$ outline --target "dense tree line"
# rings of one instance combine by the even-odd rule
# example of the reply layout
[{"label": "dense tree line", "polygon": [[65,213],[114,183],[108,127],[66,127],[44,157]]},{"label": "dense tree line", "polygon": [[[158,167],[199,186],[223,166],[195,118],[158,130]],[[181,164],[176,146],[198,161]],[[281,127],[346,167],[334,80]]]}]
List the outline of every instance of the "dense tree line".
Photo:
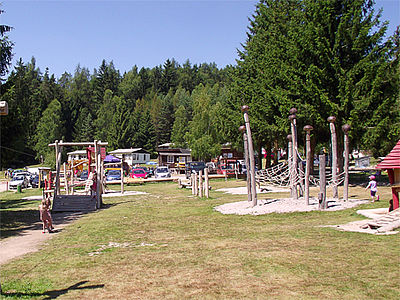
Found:
[{"label": "dense tree line", "polygon": [[181,66],[174,60],[167,60],[161,67],[139,69],[135,66],[128,72],[121,75],[111,62],[103,61],[98,69],[91,73],[88,69],[78,66],[74,74],[65,73],[57,80],[46,68],[44,75],[36,66],[34,57],[28,64],[20,60],[14,70],[10,74],[7,81],[2,87],[1,99],[8,102],[10,114],[1,121],[2,130],[1,141],[8,148],[2,148],[2,165],[18,164],[20,162],[27,162],[27,154],[33,162],[42,158],[50,164],[54,159],[54,154],[47,145],[57,139],[67,141],[91,141],[95,139],[109,142],[109,149],[137,147],[141,147],[153,153],[159,144],[170,142],[175,120],[175,114],[179,107],[184,110],[188,122],[192,118],[193,106],[192,92],[199,86],[212,87],[227,82],[225,69],[218,69],[215,64],[191,65],[188,60]]},{"label": "dense tree line", "polygon": [[[0,99],[9,103],[9,116],[1,118],[1,166],[5,167],[38,161],[42,158],[48,163],[52,163],[54,155],[47,145],[57,139],[68,141],[100,140],[109,142],[109,149],[141,147],[153,153],[159,144],[173,142],[177,147],[190,147],[195,158],[207,160],[218,155],[222,143],[230,142],[236,148],[241,148],[242,143],[238,128],[244,121],[239,107],[244,104],[250,105],[250,117],[256,148],[266,147],[267,152],[286,147],[286,136],[289,132],[289,108],[297,107],[299,135],[304,124],[314,125],[313,143],[316,150],[321,146],[329,146],[329,129],[326,119],[331,115],[336,115],[340,146],[342,139],[341,125],[348,122],[352,127],[350,135],[353,147],[371,149],[375,156],[385,155],[400,137],[399,60],[399,31],[384,41],[387,24],[380,22],[380,12],[374,12],[372,0],[262,0],[257,5],[248,28],[247,39],[238,55],[237,65],[218,68],[215,63],[191,64],[189,60],[181,65],[172,58],[153,68],[140,68],[133,66],[131,70],[122,74],[109,62],[104,61],[92,72],[78,65],[74,74],[64,73],[58,80],[46,69],[43,74],[36,66],[34,57],[29,63],[20,60],[1,86]],[[1,28],[1,41],[2,53],[10,54],[1,57],[1,76],[5,74],[10,62],[12,44],[5,34],[11,27]]]}]

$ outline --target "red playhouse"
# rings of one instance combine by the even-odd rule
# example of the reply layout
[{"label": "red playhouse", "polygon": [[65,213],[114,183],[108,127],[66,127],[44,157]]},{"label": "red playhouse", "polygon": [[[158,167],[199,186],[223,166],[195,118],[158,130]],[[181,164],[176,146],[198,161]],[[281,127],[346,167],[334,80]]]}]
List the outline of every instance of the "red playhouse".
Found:
[{"label": "red playhouse", "polygon": [[378,169],[387,170],[390,184],[392,189],[392,202],[390,206],[389,211],[399,208],[399,203],[400,181],[400,139],[392,150],[383,160],[383,161],[378,164],[376,168]]}]

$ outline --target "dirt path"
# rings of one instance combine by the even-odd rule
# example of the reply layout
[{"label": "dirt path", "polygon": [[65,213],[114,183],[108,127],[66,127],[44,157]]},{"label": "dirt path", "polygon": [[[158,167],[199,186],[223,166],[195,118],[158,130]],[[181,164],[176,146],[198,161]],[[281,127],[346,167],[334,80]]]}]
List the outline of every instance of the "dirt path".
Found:
[{"label": "dirt path", "polygon": [[[55,236],[65,228],[69,224],[71,223],[82,215],[82,213],[57,213],[53,214],[53,221],[56,232],[50,234],[46,232],[44,235],[42,232],[42,224],[40,221],[32,224],[34,229],[24,230],[20,232],[17,236],[10,237],[0,241],[0,265],[4,264],[15,258],[17,258],[26,254],[40,250],[45,241]],[[146,194],[145,192],[127,191],[123,194],[118,191],[109,190],[107,194],[103,194],[103,197],[117,197]],[[34,199],[39,196],[33,196],[28,198]]]},{"label": "dirt path", "polygon": [[57,232],[50,234],[46,232],[44,235],[42,232],[42,223],[40,222],[33,224],[34,229],[26,230],[21,231],[18,236],[10,237],[0,241],[0,265],[4,264],[8,262],[13,259],[32,252],[38,251],[45,241],[55,236],[65,228],[69,224],[81,216],[83,214],[77,213],[58,213],[53,215],[54,226]]}]

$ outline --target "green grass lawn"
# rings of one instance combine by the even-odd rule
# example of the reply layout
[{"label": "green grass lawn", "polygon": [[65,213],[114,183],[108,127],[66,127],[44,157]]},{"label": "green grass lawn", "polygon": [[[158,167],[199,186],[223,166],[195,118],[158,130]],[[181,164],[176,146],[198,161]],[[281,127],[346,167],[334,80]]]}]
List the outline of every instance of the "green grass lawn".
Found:
[{"label": "green grass lawn", "polygon": [[[380,191],[382,201],[342,211],[275,214],[255,216],[223,215],[213,210],[216,205],[248,199],[246,195],[232,195],[215,192],[218,188],[245,185],[243,181],[229,180],[226,184],[223,180],[211,181],[213,188],[210,199],[200,199],[192,196],[190,189],[178,189],[177,183],[156,183],[127,187],[128,190],[144,191],[149,194],[126,197],[104,198],[106,208],[83,216],[46,243],[40,251],[15,260],[1,267],[2,299],[181,299],[185,298],[206,299],[400,299],[399,257],[400,249],[400,235],[380,236],[338,231],[331,228],[323,228],[318,225],[341,224],[364,218],[356,214],[356,209],[365,208],[387,207],[391,189],[381,186]],[[1,193],[0,197],[1,203],[1,230],[10,231],[13,225],[21,229],[28,225],[23,223],[7,224],[13,214],[36,209],[38,203],[26,204],[17,193]],[[369,195],[362,187],[352,187],[349,194],[354,198],[368,199]],[[270,197],[278,195],[264,194],[260,198]],[[8,217],[3,220],[3,213],[8,213]]]}]

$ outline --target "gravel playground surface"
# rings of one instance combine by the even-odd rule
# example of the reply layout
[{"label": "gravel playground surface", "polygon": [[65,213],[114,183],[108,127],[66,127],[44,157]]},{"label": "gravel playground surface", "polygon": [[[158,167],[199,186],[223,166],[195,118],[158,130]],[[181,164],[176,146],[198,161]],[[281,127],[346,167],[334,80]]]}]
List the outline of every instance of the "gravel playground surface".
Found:
[{"label": "gravel playground surface", "polygon": [[[272,198],[274,199],[258,200],[258,204],[252,208],[252,202],[244,201],[223,204],[214,208],[217,211],[223,214],[231,214],[244,215],[248,214],[255,215],[259,215],[271,213],[278,213],[301,212],[312,211],[319,210],[318,198],[310,198],[310,205],[306,205],[304,198],[298,198],[297,200],[290,198]],[[336,200],[332,198],[327,198],[328,203],[328,207],[325,211],[332,211],[341,210],[353,207],[370,202],[367,200],[357,200],[353,199],[345,202],[340,200]],[[247,192],[246,188],[240,187],[241,188],[223,189],[217,190],[233,194],[246,194]],[[280,192],[283,190],[270,187],[267,192]]]}]

